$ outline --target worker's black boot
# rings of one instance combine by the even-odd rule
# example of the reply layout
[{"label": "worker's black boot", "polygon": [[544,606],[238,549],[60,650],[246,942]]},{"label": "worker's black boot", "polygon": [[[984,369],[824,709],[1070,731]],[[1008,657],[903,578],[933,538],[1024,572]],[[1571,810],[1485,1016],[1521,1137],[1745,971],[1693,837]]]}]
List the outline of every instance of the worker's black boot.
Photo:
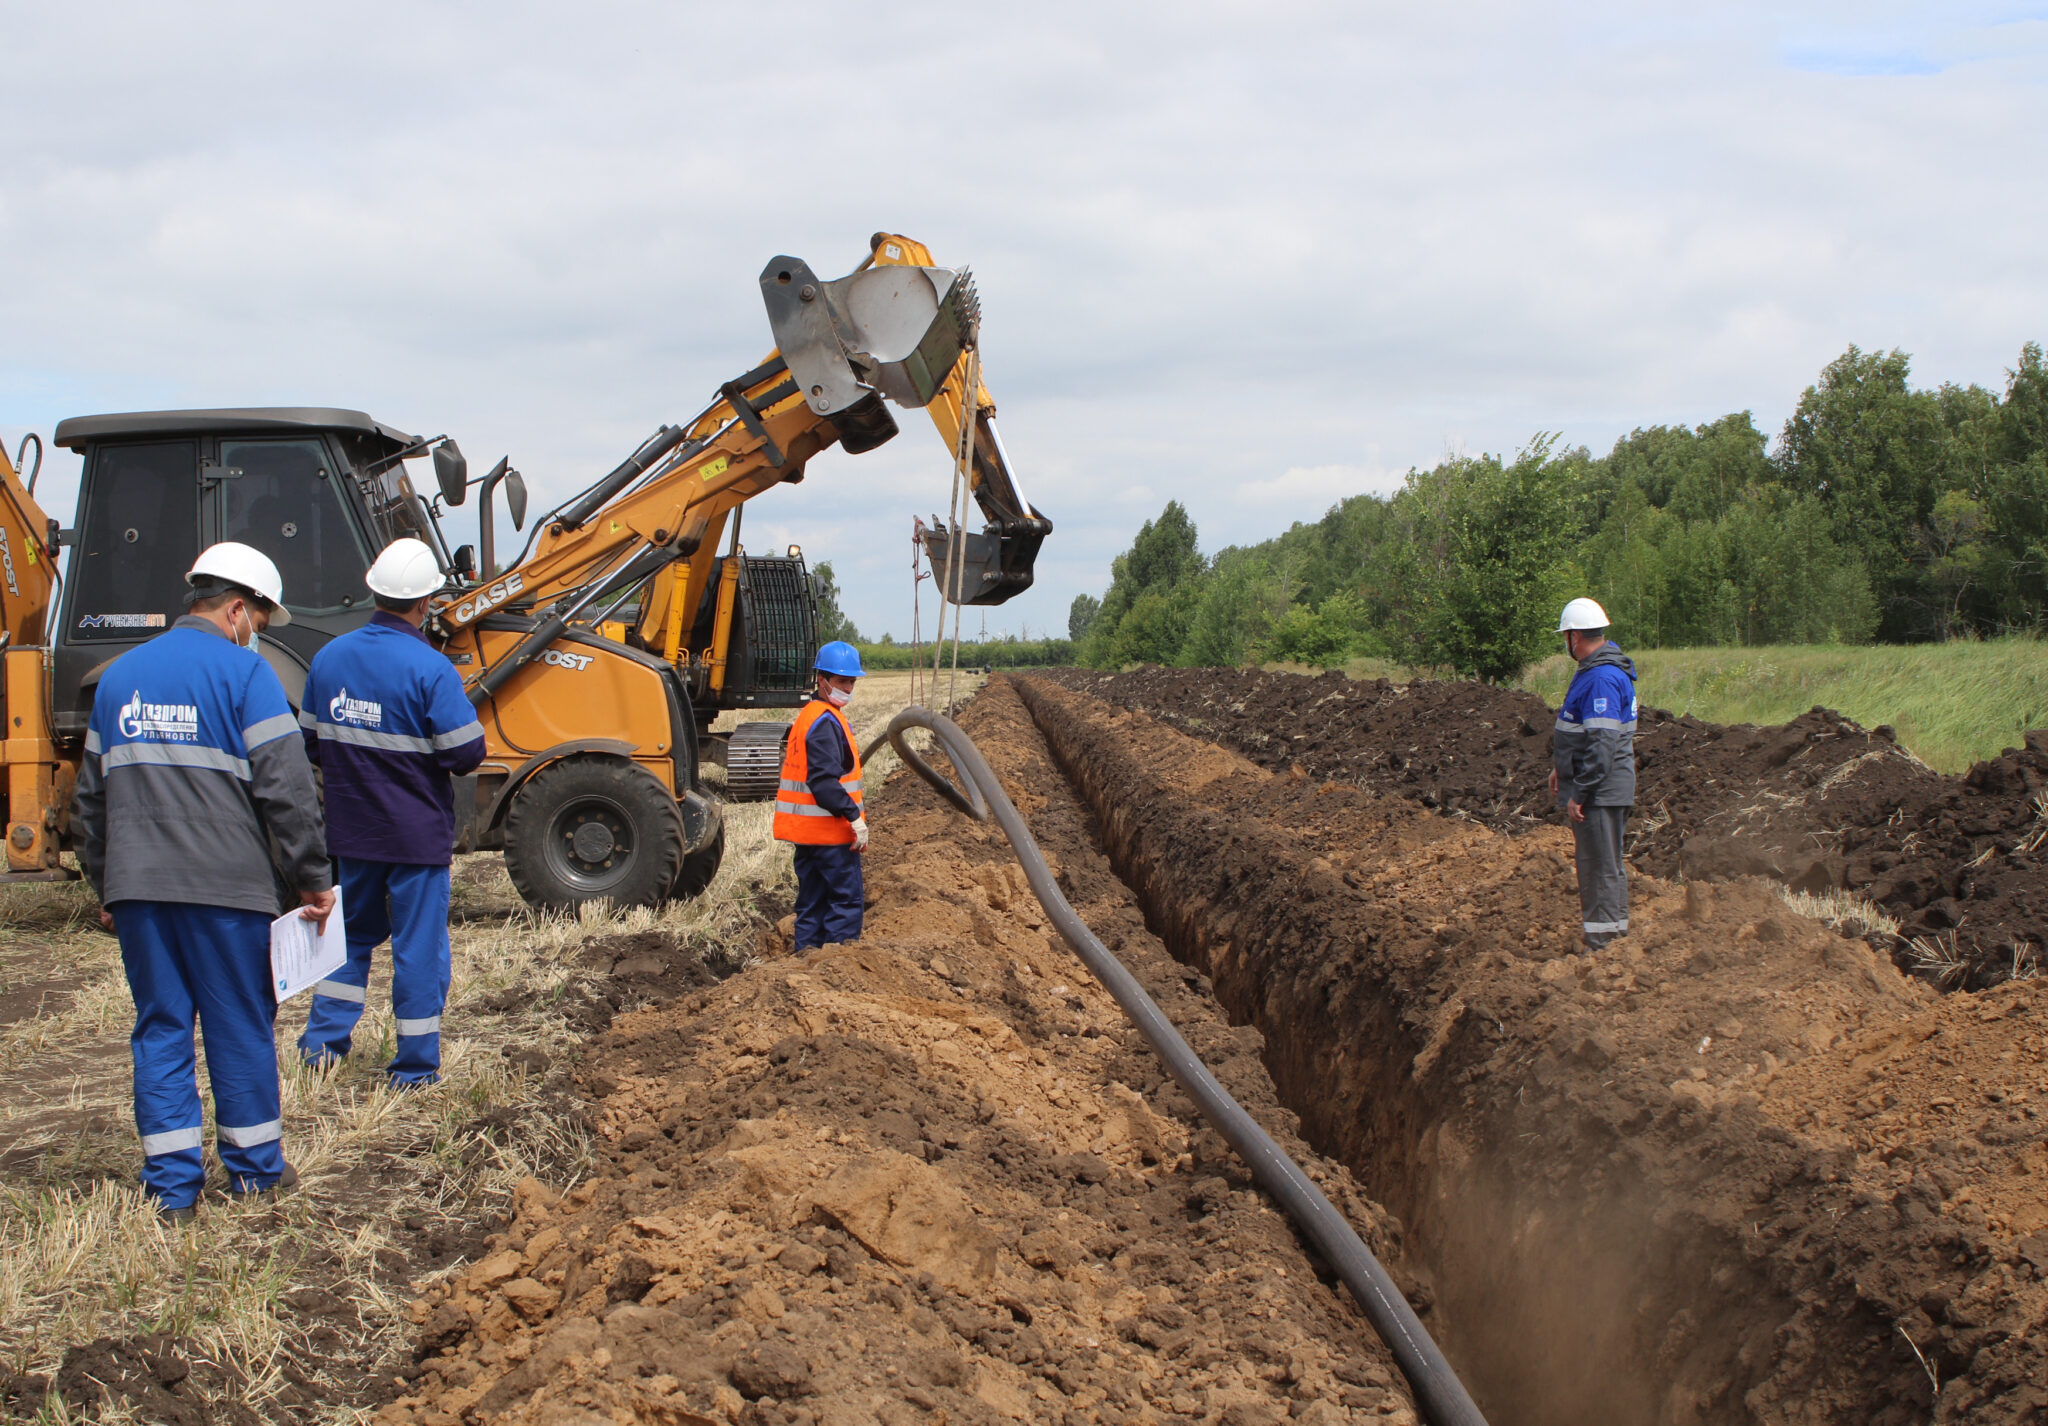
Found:
[{"label": "worker's black boot", "polygon": [[258,1188],[242,1188],[232,1183],[228,1191],[231,1198],[238,1200],[246,1200],[295,1190],[299,1185],[299,1178],[294,1167],[287,1162],[277,1182],[273,1186]]}]

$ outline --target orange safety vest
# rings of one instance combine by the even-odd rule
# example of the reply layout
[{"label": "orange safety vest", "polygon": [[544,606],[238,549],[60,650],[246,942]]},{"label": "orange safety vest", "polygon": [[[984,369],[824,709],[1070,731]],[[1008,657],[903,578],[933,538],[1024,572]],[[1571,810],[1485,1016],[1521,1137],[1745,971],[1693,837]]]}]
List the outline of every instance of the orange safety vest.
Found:
[{"label": "orange safety vest", "polygon": [[825,701],[814,699],[800,710],[787,737],[780,786],[774,808],[773,837],[778,840],[808,845],[851,845],[856,838],[850,821],[818,805],[808,786],[808,733],[819,717],[828,716],[839,721],[851,754],[851,769],[838,779],[858,809],[863,804],[862,767],[858,745],[842,713]]}]

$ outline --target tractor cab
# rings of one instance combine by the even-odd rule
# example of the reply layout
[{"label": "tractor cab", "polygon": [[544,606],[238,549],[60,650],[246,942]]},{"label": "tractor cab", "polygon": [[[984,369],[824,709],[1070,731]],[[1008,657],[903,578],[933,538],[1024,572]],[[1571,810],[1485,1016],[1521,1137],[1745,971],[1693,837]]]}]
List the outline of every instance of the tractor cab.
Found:
[{"label": "tractor cab", "polygon": [[[312,657],[328,640],[364,622],[374,606],[362,580],[377,551],[401,535],[424,539],[452,569],[431,509],[404,474],[404,458],[426,454],[431,443],[384,425],[361,412],[321,408],[257,408],[110,414],[66,419],[55,428],[54,443],[81,453],[84,460],[75,526],[58,537],[72,548],[52,636],[55,732],[63,740],[84,736],[99,672],[109,661],[169,626],[184,612],[185,573],[202,548],[224,539],[244,542],[266,553],[279,566],[292,622],[264,633],[260,646],[296,707]],[[438,475],[462,488],[461,454],[445,440],[432,449]]]}]

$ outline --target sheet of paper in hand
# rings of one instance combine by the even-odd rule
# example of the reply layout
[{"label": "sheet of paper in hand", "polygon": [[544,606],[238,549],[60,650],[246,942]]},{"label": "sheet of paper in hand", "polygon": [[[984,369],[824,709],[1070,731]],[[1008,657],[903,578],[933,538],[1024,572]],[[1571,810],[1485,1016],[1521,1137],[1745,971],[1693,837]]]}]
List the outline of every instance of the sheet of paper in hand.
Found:
[{"label": "sheet of paper in hand", "polygon": [[273,990],[279,1004],[319,981],[345,964],[347,956],[340,891],[337,885],[335,904],[323,931],[316,929],[315,923],[296,909],[273,921],[271,931],[271,959]]}]

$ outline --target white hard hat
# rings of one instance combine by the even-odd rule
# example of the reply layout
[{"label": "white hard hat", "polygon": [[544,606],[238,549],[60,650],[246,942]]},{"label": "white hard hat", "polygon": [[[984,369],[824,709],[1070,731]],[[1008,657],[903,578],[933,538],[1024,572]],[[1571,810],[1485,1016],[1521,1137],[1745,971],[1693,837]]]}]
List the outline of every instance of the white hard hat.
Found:
[{"label": "white hard hat", "polygon": [[1609,627],[1610,622],[1603,608],[1593,599],[1586,597],[1571,599],[1564,607],[1557,632],[1599,630]]},{"label": "white hard hat", "polygon": [[439,592],[446,580],[431,549],[421,540],[408,537],[394,541],[383,550],[367,572],[366,583],[372,592],[390,599],[415,600]]},{"label": "white hard hat", "polygon": [[257,595],[271,605],[270,622],[277,627],[290,624],[290,614],[283,602],[282,580],[276,565],[267,555],[247,544],[227,540],[204,549],[186,575],[186,583],[197,588],[204,579],[232,586]]}]

